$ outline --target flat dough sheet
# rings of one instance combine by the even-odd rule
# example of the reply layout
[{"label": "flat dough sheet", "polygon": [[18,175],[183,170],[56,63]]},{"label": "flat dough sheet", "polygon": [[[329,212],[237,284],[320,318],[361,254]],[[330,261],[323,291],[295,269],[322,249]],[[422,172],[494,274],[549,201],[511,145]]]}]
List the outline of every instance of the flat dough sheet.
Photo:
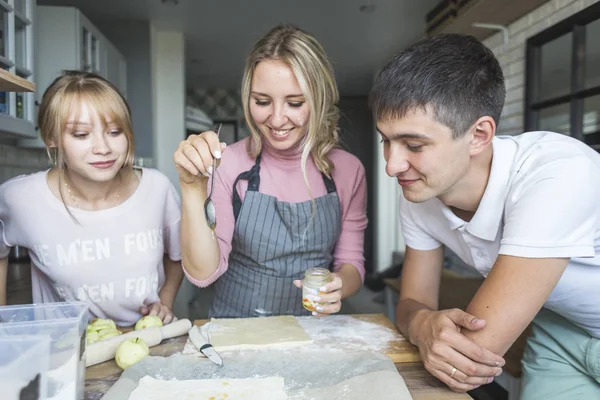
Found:
[{"label": "flat dough sheet", "polygon": [[146,376],[141,379],[138,386],[131,394],[128,400],[159,400],[168,399],[191,400],[336,400],[363,400],[367,399],[388,400],[413,400],[402,378],[397,372],[387,371],[377,371],[348,379],[331,386],[291,390],[288,396],[284,390],[284,379],[280,377],[275,377],[248,379],[217,379],[175,380],[165,381]]},{"label": "flat dough sheet", "polygon": [[313,341],[294,316],[278,316],[274,317],[264,317],[229,319],[219,319],[215,318],[211,319],[211,324],[208,331],[209,341],[217,351],[223,351],[245,349],[253,349],[265,347],[291,347],[313,343]]},{"label": "flat dough sheet", "polygon": [[129,400],[161,400],[168,399],[193,400],[287,400],[288,398],[284,390],[284,379],[280,377],[274,377],[250,379],[209,379],[187,380],[172,380],[168,381],[156,379],[146,375],[139,382],[139,386],[129,395]]}]

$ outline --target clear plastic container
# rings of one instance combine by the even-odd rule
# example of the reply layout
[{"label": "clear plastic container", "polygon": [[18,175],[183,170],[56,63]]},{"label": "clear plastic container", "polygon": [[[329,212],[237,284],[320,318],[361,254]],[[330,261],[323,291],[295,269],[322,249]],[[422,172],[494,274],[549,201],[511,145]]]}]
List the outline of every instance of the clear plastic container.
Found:
[{"label": "clear plastic container", "polygon": [[49,367],[50,345],[50,335],[37,335],[35,336],[0,336],[0,387],[2,391],[2,399],[7,400],[34,399],[47,400],[47,375]]},{"label": "clear plastic container", "polygon": [[47,398],[53,400],[76,400],[84,398],[85,380],[85,351],[86,329],[88,321],[88,304],[84,302],[65,302],[61,303],[51,303],[0,307],[0,337],[30,335],[50,335],[49,371],[47,376],[48,388]]}]

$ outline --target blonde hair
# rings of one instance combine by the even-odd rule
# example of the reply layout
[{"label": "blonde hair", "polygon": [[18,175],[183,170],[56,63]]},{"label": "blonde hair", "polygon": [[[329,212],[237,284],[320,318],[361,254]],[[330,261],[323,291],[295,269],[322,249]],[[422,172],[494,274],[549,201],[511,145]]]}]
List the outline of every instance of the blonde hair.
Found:
[{"label": "blonde hair", "polygon": [[301,143],[302,152],[301,159],[301,165],[306,185],[310,188],[306,173],[306,163],[308,156],[312,155],[314,163],[321,172],[330,177],[334,167],[328,156],[329,151],[338,145],[339,137],[338,127],[339,111],[336,105],[340,99],[332,67],[323,48],[314,37],[298,28],[288,25],[278,25],[257,41],[247,58],[242,83],[241,95],[244,114],[250,130],[252,139],[248,145],[248,153],[252,158],[256,158],[262,149],[262,136],[250,113],[249,106],[253,75],[257,65],[263,60],[279,60],[290,66],[310,108],[310,114],[306,133]]},{"label": "blonde hair", "polygon": [[[130,109],[126,101],[115,86],[103,78],[95,74],[81,71],[64,71],[62,75],[55,79],[46,90],[43,95],[38,114],[38,126],[49,156],[55,167],[61,169],[65,168],[62,144],[62,137],[67,128],[69,120],[73,113],[77,113],[82,103],[87,103],[100,117],[102,124],[106,125],[107,118],[122,130],[128,142],[128,148],[125,162],[122,168],[132,168],[134,160],[134,143]],[[52,155],[52,149],[56,149],[56,154]]]},{"label": "blonde hair", "polygon": [[[63,71],[62,75],[55,79],[46,90],[43,95],[38,114],[38,126],[49,157],[55,168],[59,169],[59,193],[66,208],[61,187],[62,174],[67,167],[65,163],[62,142],[70,117],[78,112],[83,103],[88,104],[99,116],[104,129],[107,129],[106,120],[109,120],[123,131],[128,143],[127,155],[121,170],[133,171],[134,158],[134,143],[130,109],[126,101],[115,86],[103,78],[95,74],[81,71]],[[77,222],[67,207],[67,211],[73,220]]]}]

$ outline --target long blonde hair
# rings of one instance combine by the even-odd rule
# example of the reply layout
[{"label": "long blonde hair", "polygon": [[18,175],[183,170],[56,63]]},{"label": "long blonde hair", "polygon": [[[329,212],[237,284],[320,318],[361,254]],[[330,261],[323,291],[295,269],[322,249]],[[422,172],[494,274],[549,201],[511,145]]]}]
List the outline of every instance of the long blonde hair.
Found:
[{"label": "long blonde hair", "polygon": [[301,159],[301,165],[306,185],[310,189],[306,173],[306,162],[310,154],[316,166],[321,172],[330,177],[334,167],[328,156],[329,151],[338,145],[339,137],[338,127],[339,113],[337,106],[339,95],[332,66],[328,59],[322,46],[314,37],[298,28],[290,25],[278,25],[257,41],[247,58],[242,83],[241,95],[244,114],[250,130],[252,139],[248,146],[248,152],[252,158],[256,158],[262,149],[262,136],[251,115],[249,107],[252,82],[255,69],[260,62],[266,60],[279,60],[290,66],[296,78],[310,108],[310,114],[306,133],[301,143],[302,152]]},{"label": "long blonde hair", "polygon": [[65,162],[62,142],[69,120],[73,113],[77,113],[82,103],[88,104],[99,116],[102,124],[106,125],[107,119],[116,125],[123,131],[128,143],[128,148],[125,161],[121,169],[132,171],[134,160],[134,143],[130,109],[126,101],[115,86],[103,78],[95,74],[81,71],[64,71],[61,75],[52,82],[43,95],[38,114],[38,126],[49,157],[55,168],[59,169],[59,193],[63,202],[66,206],[61,188],[61,181],[64,171],[68,167]]}]

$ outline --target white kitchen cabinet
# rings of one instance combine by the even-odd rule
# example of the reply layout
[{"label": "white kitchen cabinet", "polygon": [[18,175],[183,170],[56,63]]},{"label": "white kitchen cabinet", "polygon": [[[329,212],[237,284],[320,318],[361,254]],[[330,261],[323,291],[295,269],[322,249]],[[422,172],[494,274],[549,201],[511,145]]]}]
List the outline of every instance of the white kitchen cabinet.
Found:
[{"label": "white kitchen cabinet", "polygon": [[109,81],[117,86],[125,98],[127,98],[126,85],[126,61],[119,51],[109,42],[105,42],[106,46],[106,72],[102,75]]},{"label": "white kitchen cabinet", "polygon": [[[118,50],[77,8],[57,6],[36,6],[36,76],[37,92],[36,99],[40,103],[44,92],[54,79],[58,77],[63,70],[81,70],[95,73],[110,81],[126,96],[126,60]],[[20,140],[19,145],[23,147],[43,147],[43,142],[37,138],[33,140]]]},{"label": "white kitchen cabinet", "polygon": [[[0,69],[4,70],[2,75],[11,76],[23,84],[29,84],[33,82],[34,76],[34,54],[33,50],[34,34],[34,0],[0,0]],[[26,93],[27,90],[32,90],[33,85],[29,88],[18,89],[12,85],[2,85],[0,91],[0,137],[35,137],[34,122],[35,115],[34,108],[34,93]],[[19,84],[15,86],[23,86]]]}]

